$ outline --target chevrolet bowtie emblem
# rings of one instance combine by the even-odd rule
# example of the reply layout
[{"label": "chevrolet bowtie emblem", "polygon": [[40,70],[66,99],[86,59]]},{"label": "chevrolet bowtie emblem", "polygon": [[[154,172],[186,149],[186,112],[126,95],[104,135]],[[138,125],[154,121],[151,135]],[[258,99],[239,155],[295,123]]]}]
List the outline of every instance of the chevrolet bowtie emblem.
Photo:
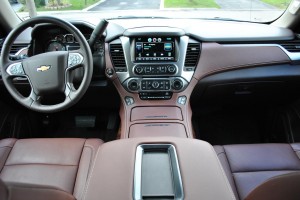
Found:
[{"label": "chevrolet bowtie emblem", "polygon": [[43,72],[48,70],[52,67],[49,65],[43,65],[37,68],[38,73],[39,72]]}]

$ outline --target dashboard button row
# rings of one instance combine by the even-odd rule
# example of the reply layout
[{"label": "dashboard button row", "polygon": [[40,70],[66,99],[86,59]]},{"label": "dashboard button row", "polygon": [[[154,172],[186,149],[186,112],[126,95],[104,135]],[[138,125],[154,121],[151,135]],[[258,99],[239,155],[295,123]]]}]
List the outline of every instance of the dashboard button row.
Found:
[{"label": "dashboard button row", "polygon": [[139,75],[172,75],[176,73],[176,67],[173,65],[139,65],[135,67],[135,73]]},{"label": "dashboard button row", "polygon": [[170,81],[168,80],[142,80],[141,83],[141,89],[144,90],[170,90]]}]

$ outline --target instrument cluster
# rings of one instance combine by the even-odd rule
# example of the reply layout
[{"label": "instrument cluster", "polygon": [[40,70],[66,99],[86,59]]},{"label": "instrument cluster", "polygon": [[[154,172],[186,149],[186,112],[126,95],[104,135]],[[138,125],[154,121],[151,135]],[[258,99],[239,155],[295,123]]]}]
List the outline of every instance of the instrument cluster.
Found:
[{"label": "instrument cluster", "polygon": [[71,45],[73,47],[76,42],[73,34],[60,34],[58,35],[57,35],[52,39],[49,41],[47,46],[45,52],[58,51],[65,51],[70,50]]}]

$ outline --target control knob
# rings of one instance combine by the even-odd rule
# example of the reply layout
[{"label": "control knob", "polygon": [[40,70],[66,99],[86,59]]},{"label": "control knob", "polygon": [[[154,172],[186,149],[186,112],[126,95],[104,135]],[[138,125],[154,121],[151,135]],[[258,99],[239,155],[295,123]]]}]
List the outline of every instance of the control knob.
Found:
[{"label": "control knob", "polygon": [[183,84],[182,80],[178,79],[176,79],[172,82],[172,86],[174,90],[181,90],[183,88]]},{"label": "control knob", "polygon": [[168,65],[168,72],[170,73],[174,73],[176,71],[176,67],[174,65],[170,65],[169,67]]},{"label": "control knob", "polygon": [[139,89],[139,84],[137,80],[132,80],[128,82],[128,88],[133,91],[135,91]]},{"label": "control knob", "polygon": [[142,74],[143,70],[143,67],[139,66],[138,65],[135,69],[135,72],[138,74]]}]

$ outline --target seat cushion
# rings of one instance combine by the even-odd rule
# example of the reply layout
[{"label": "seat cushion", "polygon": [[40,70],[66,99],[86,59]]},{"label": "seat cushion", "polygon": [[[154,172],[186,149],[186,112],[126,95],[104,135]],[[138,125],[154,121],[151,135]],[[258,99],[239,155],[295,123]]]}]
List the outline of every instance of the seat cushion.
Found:
[{"label": "seat cushion", "polygon": [[297,171],[300,171],[300,161],[293,147],[294,146],[298,147],[297,143],[292,146],[288,144],[244,144],[242,145],[235,145],[215,146],[215,149],[226,173],[230,183],[236,196],[236,198],[243,199],[255,188],[267,180],[273,177]]},{"label": "seat cushion", "polygon": [[8,198],[2,199],[5,200],[22,200],[26,199],[35,200],[75,200],[74,196],[66,192],[56,188],[40,186],[40,185],[23,184],[17,183],[7,183],[6,186],[8,193]]},{"label": "seat cushion", "polygon": [[56,138],[54,139],[24,139],[16,141],[7,159],[0,174],[0,179],[5,182],[10,183],[30,184],[42,186],[54,187],[74,195],[78,200],[83,192],[90,168],[97,150],[99,146],[103,143],[101,140],[95,139],[63,138]]}]

